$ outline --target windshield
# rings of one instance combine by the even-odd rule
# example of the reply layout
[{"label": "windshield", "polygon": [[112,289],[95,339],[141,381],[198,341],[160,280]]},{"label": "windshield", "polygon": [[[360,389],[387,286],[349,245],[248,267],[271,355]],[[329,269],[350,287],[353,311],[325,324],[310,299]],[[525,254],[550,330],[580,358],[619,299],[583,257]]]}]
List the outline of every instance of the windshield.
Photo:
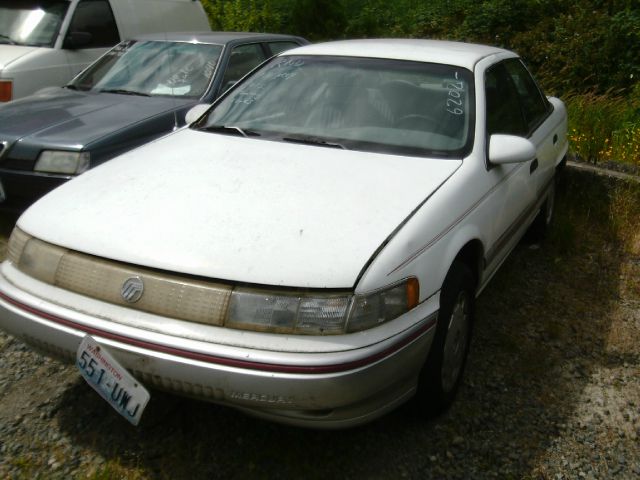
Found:
[{"label": "windshield", "polygon": [[395,60],[341,57],[293,56],[275,58],[232,91],[195,127],[214,132],[263,137],[272,140],[303,142],[332,147],[369,151],[450,158],[462,156],[470,147],[473,127],[473,85],[471,72],[463,68],[445,65]]},{"label": "windshield", "polygon": [[204,94],[214,74],[222,49],[220,45],[178,42],[152,41],[125,41],[113,48],[72,81],[68,86],[80,90],[92,90],[128,94],[188,97],[198,98]]},{"label": "windshield", "polygon": [[0,44],[6,44],[53,47],[61,25],[69,6],[69,1],[53,0],[42,0],[38,1],[32,0],[0,0]]}]

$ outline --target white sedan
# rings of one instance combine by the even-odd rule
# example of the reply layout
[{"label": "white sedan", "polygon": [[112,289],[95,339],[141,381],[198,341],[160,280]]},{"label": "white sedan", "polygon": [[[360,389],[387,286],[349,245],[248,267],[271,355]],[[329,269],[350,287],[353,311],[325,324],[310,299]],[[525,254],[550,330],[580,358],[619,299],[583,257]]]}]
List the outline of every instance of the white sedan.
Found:
[{"label": "white sedan", "polygon": [[306,46],[279,55],[241,81],[191,125],[85,173],[37,202],[20,218],[10,240],[8,259],[0,267],[0,327],[38,348],[75,361],[84,376],[122,415],[137,423],[148,397],[137,391],[143,384],[236,407],[258,416],[292,424],[317,427],[345,427],[370,421],[415,396],[426,412],[439,412],[451,403],[462,378],[473,322],[475,299],[529,227],[542,232],[552,218],[555,173],[567,153],[567,114],[561,100],[545,97],[516,54],[497,48],[461,43],[415,40],[356,40]]}]

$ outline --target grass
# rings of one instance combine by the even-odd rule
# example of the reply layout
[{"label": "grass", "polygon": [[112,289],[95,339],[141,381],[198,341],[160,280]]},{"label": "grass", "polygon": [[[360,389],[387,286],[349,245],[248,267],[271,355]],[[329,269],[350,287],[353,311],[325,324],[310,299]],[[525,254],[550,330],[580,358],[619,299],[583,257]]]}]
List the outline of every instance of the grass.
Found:
[{"label": "grass", "polygon": [[103,465],[89,472],[85,475],[77,477],[80,480],[141,480],[148,478],[145,473],[136,468],[123,466],[119,459],[109,460]]},{"label": "grass", "polygon": [[640,169],[640,82],[629,94],[624,96],[610,92],[603,94],[588,93],[568,95],[565,99],[568,108],[569,120],[569,138],[572,151],[581,159],[592,163],[605,162],[614,162]]}]

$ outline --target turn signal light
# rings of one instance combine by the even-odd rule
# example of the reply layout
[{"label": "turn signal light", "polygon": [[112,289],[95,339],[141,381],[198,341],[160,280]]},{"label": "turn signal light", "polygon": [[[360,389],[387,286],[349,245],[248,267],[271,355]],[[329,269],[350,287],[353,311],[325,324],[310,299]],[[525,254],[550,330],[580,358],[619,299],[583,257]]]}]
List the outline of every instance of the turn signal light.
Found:
[{"label": "turn signal light", "polygon": [[418,278],[412,277],[407,280],[407,309],[410,310],[417,306],[419,302],[419,298],[420,292],[419,283]]},{"label": "turn signal light", "polygon": [[12,81],[2,80],[0,80],[0,102],[7,102],[12,100]]}]

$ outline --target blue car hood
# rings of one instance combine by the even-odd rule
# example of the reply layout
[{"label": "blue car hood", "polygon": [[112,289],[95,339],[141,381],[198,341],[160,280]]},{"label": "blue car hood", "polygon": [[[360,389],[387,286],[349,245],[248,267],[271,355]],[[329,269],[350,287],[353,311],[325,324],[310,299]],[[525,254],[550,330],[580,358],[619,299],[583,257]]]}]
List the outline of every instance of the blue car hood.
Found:
[{"label": "blue car hood", "polygon": [[21,140],[25,143],[78,149],[109,135],[128,128],[157,115],[181,109],[198,101],[161,97],[152,97],[92,92],[82,92],[61,88],[55,88],[20,100],[14,101],[0,107],[0,139],[11,141]]}]

